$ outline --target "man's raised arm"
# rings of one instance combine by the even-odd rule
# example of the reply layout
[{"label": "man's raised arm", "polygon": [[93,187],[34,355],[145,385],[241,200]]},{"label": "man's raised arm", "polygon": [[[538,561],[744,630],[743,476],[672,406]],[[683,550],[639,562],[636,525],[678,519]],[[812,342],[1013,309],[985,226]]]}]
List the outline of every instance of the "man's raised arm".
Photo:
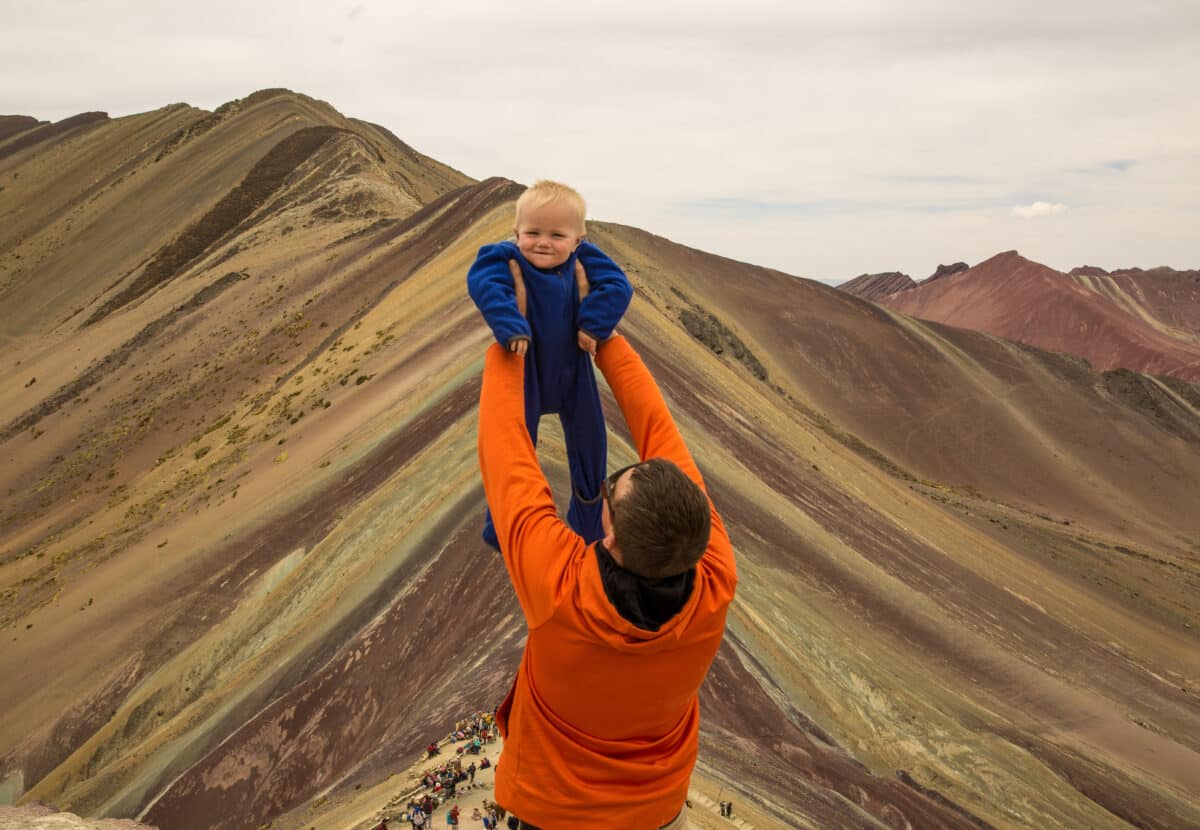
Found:
[{"label": "man's raised arm", "polygon": [[[658,385],[637,353],[623,336],[614,336],[601,345],[595,361],[603,373],[618,402],[631,433],[640,459],[663,458],[674,463],[704,491],[704,484],[699,471],[667,407]],[[702,561],[710,563],[711,573],[723,573],[731,596],[737,579],[734,553],[725,527],[710,497],[709,502],[712,520],[708,546]]]},{"label": "man's raised arm", "polygon": [[672,461],[690,478],[703,488],[702,477],[668,409],[657,384],[640,357],[624,337],[617,335],[606,341],[598,351],[596,361],[615,396],[632,435],[640,460],[658,457]]},{"label": "man's raised arm", "polygon": [[553,497],[539,463],[525,422],[524,397],[525,358],[494,344],[486,352],[480,401],[478,443],[479,460],[484,489],[505,562],[530,629],[535,628],[551,616],[558,599],[556,592],[558,576],[564,562],[584,541],[558,517]]}]

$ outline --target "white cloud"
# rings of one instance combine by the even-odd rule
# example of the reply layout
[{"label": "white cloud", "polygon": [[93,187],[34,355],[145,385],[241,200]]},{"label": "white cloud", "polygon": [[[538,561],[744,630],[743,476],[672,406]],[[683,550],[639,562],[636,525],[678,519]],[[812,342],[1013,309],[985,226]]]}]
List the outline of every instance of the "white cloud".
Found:
[{"label": "white cloud", "polygon": [[1012,210],[1012,215],[1027,219],[1031,219],[1063,214],[1068,210],[1067,206],[1061,203],[1054,203],[1042,201],[1037,201],[1029,205],[1019,206],[1014,206]]}]

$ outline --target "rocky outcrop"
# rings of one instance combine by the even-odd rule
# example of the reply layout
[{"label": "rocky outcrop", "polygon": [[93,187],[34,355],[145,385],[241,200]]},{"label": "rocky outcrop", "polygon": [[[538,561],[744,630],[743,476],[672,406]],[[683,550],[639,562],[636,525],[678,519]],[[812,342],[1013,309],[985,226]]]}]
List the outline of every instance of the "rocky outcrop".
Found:
[{"label": "rocky outcrop", "polygon": [[923,281],[922,284],[928,283],[946,277],[960,273],[969,269],[968,264],[962,261],[949,264],[938,264],[936,271]]},{"label": "rocky outcrop", "polygon": [[714,353],[720,355],[728,351],[735,360],[746,366],[757,379],[766,381],[767,373],[761,362],[739,337],[715,316],[701,308],[685,308],[680,311],[680,320],[689,333]]},{"label": "rocky outcrop", "polygon": [[873,301],[913,287],[917,284],[912,278],[905,274],[898,272],[885,272],[874,274],[863,274],[838,286],[839,290]]}]

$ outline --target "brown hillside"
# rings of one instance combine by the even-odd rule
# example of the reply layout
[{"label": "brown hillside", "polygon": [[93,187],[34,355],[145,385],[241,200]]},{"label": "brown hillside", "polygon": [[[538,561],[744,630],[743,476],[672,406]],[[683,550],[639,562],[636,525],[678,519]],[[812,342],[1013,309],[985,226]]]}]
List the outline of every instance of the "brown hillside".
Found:
[{"label": "brown hillside", "polygon": [[0,115],[0,143],[17,134],[48,123],[29,116],[17,115]]},{"label": "brown hillside", "polygon": [[51,124],[39,123],[30,129],[13,129],[13,127],[24,127],[23,123],[9,124],[10,132],[0,144],[0,160],[23,150],[68,134],[82,131],[91,126],[108,121],[108,114],[101,112],[90,112],[76,115]]}]

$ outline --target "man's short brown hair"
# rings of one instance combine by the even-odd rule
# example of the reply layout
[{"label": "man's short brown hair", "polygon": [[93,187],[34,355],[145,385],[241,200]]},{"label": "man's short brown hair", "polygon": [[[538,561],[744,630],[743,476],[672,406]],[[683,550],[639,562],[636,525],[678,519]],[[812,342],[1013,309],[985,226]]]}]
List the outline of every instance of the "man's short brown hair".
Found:
[{"label": "man's short brown hair", "polygon": [[683,573],[696,565],[708,544],[711,526],[710,502],[699,486],[671,461],[655,457],[632,468],[630,487],[612,511],[615,540],[625,569],[649,578],[659,578]]}]

